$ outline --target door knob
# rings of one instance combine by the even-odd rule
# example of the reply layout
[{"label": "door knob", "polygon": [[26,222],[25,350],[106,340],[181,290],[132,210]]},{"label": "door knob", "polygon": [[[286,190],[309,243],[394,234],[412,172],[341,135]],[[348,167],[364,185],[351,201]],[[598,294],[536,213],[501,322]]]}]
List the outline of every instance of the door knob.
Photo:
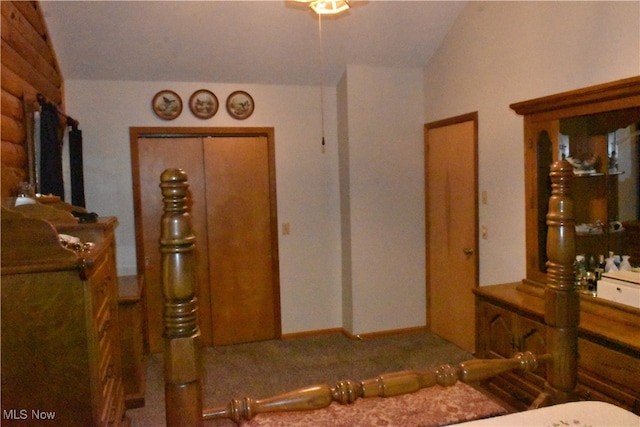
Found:
[{"label": "door knob", "polygon": [[463,251],[465,255],[469,256],[473,255],[474,251],[472,248],[464,248]]}]

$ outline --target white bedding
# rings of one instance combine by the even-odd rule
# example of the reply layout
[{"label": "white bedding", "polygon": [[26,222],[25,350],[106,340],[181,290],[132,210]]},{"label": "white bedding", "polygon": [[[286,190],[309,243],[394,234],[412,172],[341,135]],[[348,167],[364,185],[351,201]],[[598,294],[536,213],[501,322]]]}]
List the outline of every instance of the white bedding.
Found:
[{"label": "white bedding", "polygon": [[597,401],[587,401],[583,402],[574,402],[547,407],[486,419],[458,424],[456,426],[490,426],[494,427],[505,426],[513,427],[518,426],[563,427],[602,427],[606,426],[625,427],[640,427],[640,417],[628,411],[611,404]]}]

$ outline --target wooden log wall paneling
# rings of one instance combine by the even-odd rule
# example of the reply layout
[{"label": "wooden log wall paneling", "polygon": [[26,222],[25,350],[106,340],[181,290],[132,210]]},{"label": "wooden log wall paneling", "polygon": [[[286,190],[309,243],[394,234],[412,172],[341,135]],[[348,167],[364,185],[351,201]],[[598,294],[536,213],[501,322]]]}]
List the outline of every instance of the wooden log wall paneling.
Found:
[{"label": "wooden log wall paneling", "polygon": [[0,1],[1,18],[1,69],[0,73],[1,99],[1,124],[0,128],[1,150],[1,176],[0,197],[11,197],[20,182],[28,181],[28,165],[26,149],[26,110],[36,104],[36,95],[40,93],[63,110],[63,81],[39,3],[35,1]]}]

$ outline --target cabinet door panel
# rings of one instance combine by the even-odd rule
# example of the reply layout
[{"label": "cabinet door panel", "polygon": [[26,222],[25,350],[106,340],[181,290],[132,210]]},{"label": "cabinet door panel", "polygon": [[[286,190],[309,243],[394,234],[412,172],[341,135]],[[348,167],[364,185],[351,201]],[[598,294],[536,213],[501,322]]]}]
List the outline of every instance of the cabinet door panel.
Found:
[{"label": "cabinet door panel", "polygon": [[490,356],[511,357],[514,352],[514,346],[513,313],[499,307],[490,304],[486,304],[485,309],[489,337],[488,342],[488,352]]},{"label": "cabinet door panel", "polygon": [[[519,351],[529,351],[538,356],[540,356],[546,353],[546,346],[545,342],[546,330],[546,326],[539,322],[523,317],[519,317],[518,320]],[[546,372],[544,363],[540,365],[534,374],[544,377]]]},{"label": "cabinet door panel", "polygon": [[525,318],[519,318],[520,345],[519,346],[520,351],[530,351],[536,354],[544,354],[546,350],[545,347],[545,325]]}]

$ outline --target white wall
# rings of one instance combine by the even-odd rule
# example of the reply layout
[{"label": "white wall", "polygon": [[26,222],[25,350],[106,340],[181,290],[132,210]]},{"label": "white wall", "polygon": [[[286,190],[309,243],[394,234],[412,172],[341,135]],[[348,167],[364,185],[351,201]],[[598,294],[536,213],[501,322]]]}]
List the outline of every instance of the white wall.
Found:
[{"label": "white wall", "polygon": [[[334,87],[325,89],[326,147],[323,154],[321,142],[320,88],[299,86],[234,85],[210,83],[86,81],[69,80],[65,83],[67,108],[80,123],[84,138],[85,185],[87,208],[105,216],[117,216],[120,224],[116,231],[118,274],[135,274],[135,241],[129,132],[129,127],[148,126],[273,127],[275,131],[276,172],[279,223],[290,223],[290,235],[279,235],[281,304],[283,333],[288,333],[341,327],[340,233],[335,112],[336,98]],[[177,119],[170,121],[161,120],[151,111],[151,98],[161,89],[172,89],[182,97],[185,107]],[[199,120],[191,114],[186,103],[191,93],[200,88],[212,90],[218,97],[221,105],[217,114],[209,120]],[[227,95],[237,89],[247,90],[255,100],[255,113],[249,118],[240,122],[227,115],[224,105]]]},{"label": "white wall", "polygon": [[[346,320],[348,331],[362,333],[425,325],[424,248],[424,199],[422,129],[422,69],[351,67],[348,74],[350,82],[349,101],[342,106],[349,109],[348,135],[351,142],[349,168],[352,187],[346,187],[353,218],[344,241],[341,235],[337,132],[337,103],[336,88],[325,89],[325,133],[327,145],[322,150],[319,87],[251,85],[240,87],[253,95],[256,106],[254,114],[247,120],[239,121],[230,118],[224,109],[224,100],[237,86],[209,83],[162,82],[67,81],[66,86],[67,107],[80,122],[84,136],[86,207],[102,215],[116,215],[120,222],[116,236],[119,275],[133,274],[135,270],[135,240],[130,155],[129,126],[211,126],[275,127],[278,214],[279,223],[290,223],[291,235],[279,235],[282,329],[284,334],[343,327]],[[217,94],[222,106],[214,118],[204,121],[197,119],[185,108],[177,119],[168,122],[155,117],[149,102],[159,89],[175,90],[186,102],[192,92],[206,87]],[[349,254],[353,257],[353,288],[342,288],[342,241],[351,243]],[[353,296],[352,307],[347,307],[347,319],[343,319],[343,292]]]},{"label": "white wall", "polygon": [[455,23],[439,50],[425,69],[425,121],[429,122],[474,111],[479,112],[479,189],[488,193],[488,204],[479,206],[479,222],[488,228],[488,240],[480,240],[480,284],[484,285],[521,280],[525,273],[523,120],[508,107],[512,103],[633,76],[640,74],[640,2],[512,2],[469,2]]},{"label": "white wall", "polygon": [[[510,103],[639,74],[640,70],[639,2],[469,2],[434,58],[423,71],[350,65],[340,87],[324,90],[326,147],[322,153],[319,88],[314,87],[172,82],[65,81],[66,107],[80,123],[85,143],[85,181],[87,208],[100,214],[118,216],[117,242],[119,275],[135,273],[135,247],[129,138],[129,126],[275,127],[278,211],[279,223],[290,223],[291,235],[279,237],[283,334],[343,327],[355,334],[424,325],[424,240],[423,123],[471,112],[479,111],[479,134],[480,189],[488,192],[488,204],[480,206],[480,222],[488,227],[489,237],[480,244],[480,284],[521,280],[525,271],[522,119],[508,108]],[[222,105],[216,116],[206,121],[198,120],[185,108],[181,116],[169,123],[154,116],[149,104],[157,90],[173,89],[186,101],[192,92],[203,87],[216,93]],[[244,122],[231,119],[223,108],[226,96],[237,88],[249,91],[256,101],[255,114]],[[347,157],[347,170],[338,171],[338,132]],[[349,227],[341,238],[340,190],[349,203],[343,220]],[[342,243],[347,248],[348,272],[342,262]],[[337,110],[348,114],[345,123],[337,123]],[[348,176],[348,185],[339,188],[339,176]]]},{"label": "white wall", "polygon": [[345,295],[344,328],[354,334],[426,325],[425,270],[424,159],[422,115],[422,84],[423,74],[421,69],[372,67],[349,65],[338,92],[347,106],[346,128],[340,127],[340,157],[343,234],[345,259],[342,269],[350,269],[343,284]]}]

